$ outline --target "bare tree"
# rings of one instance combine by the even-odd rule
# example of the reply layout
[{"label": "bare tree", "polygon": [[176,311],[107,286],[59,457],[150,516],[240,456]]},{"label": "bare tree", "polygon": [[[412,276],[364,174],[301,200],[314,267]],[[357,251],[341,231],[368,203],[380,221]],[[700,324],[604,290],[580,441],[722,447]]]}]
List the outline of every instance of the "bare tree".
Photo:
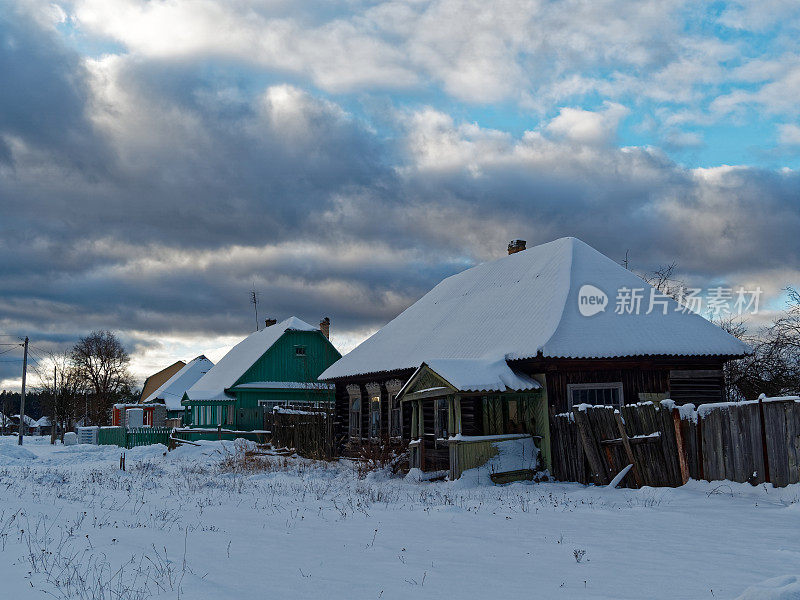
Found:
[{"label": "bare tree", "polygon": [[728,362],[725,369],[728,400],[754,399],[762,393],[771,396],[777,396],[800,393],[800,292],[793,288],[787,288],[788,309],[770,325],[749,336],[743,323],[728,322],[719,324],[730,333],[750,344],[754,350],[753,354],[740,360]]},{"label": "bare tree", "polygon": [[49,417],[51,424],[51,443],[54,443],[60,431],[62,441],[64,432],[71,429],[74,425],[77,407],[85,392],[85,381],[80,371],[76,368],[70,352],[50,353],[47,361],[41,362],[37,371],[40,381],[39,390],[42,394],[43,415]]},{"label": "bare tree", "polygon": [[72,361],[89,394],[88,419],[95,424],[105,424],[109,421],[112,404],[131,387],[132,378],[128,370],[130,358],[119,339],[109,330],[95,331],[80,340],[74,347],[71,354]]},{"label": "bare tree", "polygon": [[683,292],[686,286],[684,282],[676,277],[677,263],[673,261],[672,263],[659,266],[658,268],[651,272],[640,273],[640,277],[647,283],[655,288],[662,293],[674,299],[680,303],[683,301]]}]

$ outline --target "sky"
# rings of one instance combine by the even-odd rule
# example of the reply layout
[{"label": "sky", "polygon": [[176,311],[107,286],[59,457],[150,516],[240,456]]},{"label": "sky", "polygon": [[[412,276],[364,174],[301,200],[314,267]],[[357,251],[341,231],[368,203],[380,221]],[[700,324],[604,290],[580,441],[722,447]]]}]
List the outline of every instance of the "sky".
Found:
[{"label": "sky", "polygon": [[[783,288],[800,282],[800,3],[793,0],[750,2],[596,1],[357,1],[294,2],[279,0],[85,0],[0,2],[0,344],[28,335],[38,355],[69,347],[92,329],[113,329],[132,354],[132,369],[139,379],[167,365],[205,352],[213,361],[256,326],[248,292],[260,291],[259,317],[331,318],[332,340],[344,353],[449,275],[504,254],[510,239],[525,238],[530,246],[570,234],[642,272],[676,261],[681,277],[690,283],[761,286],[764,307],[780,309]],[[0,388],[18,388],[21,356],[16,347],[0,345]]]}]

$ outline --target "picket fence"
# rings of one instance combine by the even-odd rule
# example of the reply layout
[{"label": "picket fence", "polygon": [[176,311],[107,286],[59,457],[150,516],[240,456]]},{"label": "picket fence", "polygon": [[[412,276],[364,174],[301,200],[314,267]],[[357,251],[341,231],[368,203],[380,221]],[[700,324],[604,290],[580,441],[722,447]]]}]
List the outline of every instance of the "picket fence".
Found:
[{"label": "picket fence", "polygon": [[98,433],[98,445],[114,445],[130,449],[134,447],[156,444],[163,444],[169,446],[172,429],[167,427],[149,427],[133,428],[127,429],[123,427],[100,427]]},{"label": "picket fence", "polygon": [[621,411],[605,406],[583,406],[551,418],[551,439],[553,454],[553,475],[557,480],[606,485],[627,465],[634,465],[621,484],[628,487],[655,486],[680,486],[689,479],[726,480],[756,484],[768,482],[779,488],[800,481],[800,397],[767,398],[763,397],[755,401],[703,405],[696,409],[691,405],[678,407],[670,400],[654,403],[649,402],[623,406]]}]

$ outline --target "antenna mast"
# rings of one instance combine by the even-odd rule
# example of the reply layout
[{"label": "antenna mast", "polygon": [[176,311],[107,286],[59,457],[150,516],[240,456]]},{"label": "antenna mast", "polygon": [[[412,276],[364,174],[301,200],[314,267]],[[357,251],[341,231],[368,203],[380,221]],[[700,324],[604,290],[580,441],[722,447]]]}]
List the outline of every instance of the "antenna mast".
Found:
[{"label": "antenna mast", "polygon": [[258,295],[259,295],[255,288],[255,284],[253,282],[253,288],[250,293],[250,302],[254,306],[256,326],[256,331],[260,330],[259,329],[259,325],[257,305],[259,300]]}]

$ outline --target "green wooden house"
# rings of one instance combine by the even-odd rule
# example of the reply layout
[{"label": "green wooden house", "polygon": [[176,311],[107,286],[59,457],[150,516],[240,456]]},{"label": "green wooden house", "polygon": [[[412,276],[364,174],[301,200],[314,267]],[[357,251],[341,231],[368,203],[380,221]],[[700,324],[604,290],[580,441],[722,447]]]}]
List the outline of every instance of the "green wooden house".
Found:
[{"label": "green wooden house", "polygon": [[195,384],[185,392],[181,402],[188,412],[189,427],[197,429],[218,429],[234,431],[257,431],[264,428],[264,416],[276,406],[289,404],[316,406],[334,403],[334,386],[316,381],[319,374],[341,357],[327,337],[329,320],[323,320],[319,329],[295,317],[291,317],[279,323],[270,325],[250,335],[234,347]]}]

